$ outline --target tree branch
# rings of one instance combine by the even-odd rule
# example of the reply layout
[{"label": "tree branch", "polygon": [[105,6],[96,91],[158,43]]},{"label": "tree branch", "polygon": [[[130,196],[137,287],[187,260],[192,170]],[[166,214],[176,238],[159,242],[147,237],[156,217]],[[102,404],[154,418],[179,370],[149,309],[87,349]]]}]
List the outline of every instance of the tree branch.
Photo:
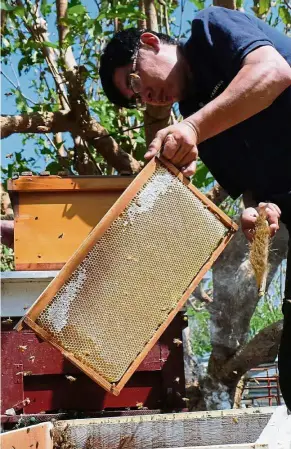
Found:
[{"label": "tree branch", "polygon": [[145,13],[147,18],[147,28],[152,29],[150,30],[154,31],[158,32],[158,22],[156,10],[154,0],[144,0]]},{"label": "tree branch", "polygon": [[83,129],[79,128],[80,123],[76,121],[72,111],[56,111],[58,112],[34,113],[15,116],[5,115],[0,116],[0,121],[2,132],[1,138],[5,138],[14,133],[41,133],[71,132],[75,135],[84,136],[84,139],[96,149],[108,162],[112,166],[120,173],[124,174],[126,173],[130,174],[139,172],[141,168],[140,163],[127,153],[121,149],[112,137],[108,136],[108,132],[93,118],[89,118],[87,123],[82,123]]},{"label": "tree branch", "polygon": [[83,140],[80,136],[76,136],[72,133],[75,145],[75,158],[74,167],[77,171],[79,173],[90,175],[102,175],[102,172],[98,166],[91,153],[88,147],[87,142]]},{"label": "tree branch", "polygon": [[[42,45],[42,51],[55,82],[57,91],[60,96],[60,99],[63,109],[69,109],[69,105],[63,79],[59,72],[59,71],[55,62],[55,52],[52,48]],[[37,43],[41,43],[49,41],[47,30],[47,24],[43,17],[40,17],[36,7],[33,11],[33,6],[26,0],[25,2],[27,9],[30,13],[34,20],[34,24],[32,28],[25,17],[23,17],[23,22],[25,26]],[[22,0],[17,0],[17,5],[23,7]]]},{"label": "tree branch", "polygon": [[287,0],[284,0],[284,2],[288,9],[291,10],[291,6]]},{"label": "tree branch", "polygon": [[235,370],[240,377],[252,368],[264,363],[270,363],[274,361],[277,355],[283,326],[283,319],[276,322],[263,329],[231,359],[224,365],[223,369],[224,375],[228,376]]},{"label": "tree branch", "polygon": [[1,139],[6,138],[15,133],[47,133],[52,132],[67,131],[74,127],[74,123],[70,120],[71,114],[67,111],[60,111],[56,112],[37,113],[18,115],[14,116],[10,115],[3,115],[0,117],[1,129]]},{"label": "tree branch", "polygon": [[[138,28],[141,29],[146,29],[146,19],[139,19],[138,22]],[[139,0],[139,9],[144,15],[145,13],[145,7],[144,0]]]},{"label": "tree branch", "polygon": [[65,66],[67,70],[74,70],[77,65],[74,55],[70,46],[68,48],[64,48],[65,46],[65,41],[66,37],[69,32],[69,28],[65,25],[64,21],[67,15],[68,1],[66,0],[57,0],[56,3],[57,15],[57,19],[59,38],[59,45],[62,59]]}]

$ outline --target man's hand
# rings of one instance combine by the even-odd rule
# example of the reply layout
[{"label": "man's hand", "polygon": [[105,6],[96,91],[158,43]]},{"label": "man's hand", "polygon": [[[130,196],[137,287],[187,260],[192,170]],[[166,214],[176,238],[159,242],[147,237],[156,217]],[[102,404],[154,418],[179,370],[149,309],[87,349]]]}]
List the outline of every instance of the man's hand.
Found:
[{"label": "man's hand", "polygon": [[255,223],[260,211],[264,210],[266,214],[266,218],[269,223],[270,231],[270,235],[272,238],[279,228],[279,222],[281,211],[277,205],[273,203],[260,203],[257,208],[250,207],[244,210],[241,217],[241,223],[242,229],[246,237],[250,241],[252,241],[254,235]]},{"label": "man's hand", "polygon": [[153,157],[161,150],[163,156],[179,169],[180,169],[183,174],[188,177],[194,174],[196,170],[196,160],[198,155],[197,142],[197,134],[193,126],[184,121],[184,122],[170,126],[161,130],[157,133],[155,138],[151,143],[145,156],[145,159],[149,160]]}]

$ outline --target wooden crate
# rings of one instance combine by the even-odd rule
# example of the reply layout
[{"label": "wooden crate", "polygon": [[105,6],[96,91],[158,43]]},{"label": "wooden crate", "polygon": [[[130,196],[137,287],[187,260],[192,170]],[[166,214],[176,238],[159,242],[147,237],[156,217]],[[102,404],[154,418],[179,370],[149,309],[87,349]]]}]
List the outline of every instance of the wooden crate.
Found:
[{"label": "wooden crate", "polygon": [[75,251],[108,210],[132,181],[133,177],[129,176],[90,176],[84,177],[80,176],[70,177],[48,176],[21,176],[17,179],[9,180],[8,189],[14,205],[15,221],[15,262],[16,270],[53,270],[60,269]]}]

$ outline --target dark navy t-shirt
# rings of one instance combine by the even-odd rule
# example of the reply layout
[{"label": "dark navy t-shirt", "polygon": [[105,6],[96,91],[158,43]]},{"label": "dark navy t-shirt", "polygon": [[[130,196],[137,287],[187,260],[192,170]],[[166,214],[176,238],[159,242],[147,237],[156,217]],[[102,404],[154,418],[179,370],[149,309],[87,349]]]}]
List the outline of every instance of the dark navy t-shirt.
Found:
[{"label": "dark navy t-shirt", "polygon": [[[273,201],[291,191],[291,87],[289,87],[268,108],[239,124],[199,144],[199,155],[217,180],[234,199],[245,191],[250,190],[257,201]],[[190,39],[181,47],[193,73],[193,86],[186,99],[180,103],[180,111],[184,118],[194,113],[221,93],[233,79],[241,68],[243,60],[250,52],[262,46],[271,45],[291,64],[291,39],[258,19],[240,12],[218,7],[210,7],[198,13],[192,23],[192,31]]]}]

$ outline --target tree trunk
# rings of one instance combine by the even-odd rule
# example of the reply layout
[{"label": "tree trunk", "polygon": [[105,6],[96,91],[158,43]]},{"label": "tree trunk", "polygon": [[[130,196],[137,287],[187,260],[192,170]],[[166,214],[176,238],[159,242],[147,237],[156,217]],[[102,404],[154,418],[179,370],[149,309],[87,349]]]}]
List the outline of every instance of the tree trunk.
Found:
[{"label": "tree trunk", "polygon": [[[248,258],[248,247],[247,242],[242,232],[238,231],[236,235],[214,265],[213,270],[213,302],[207,305],[211,315],[211,324],[210,322],[212,350],[208,366],[207,377],[203,385],[205,401],[208,407],[212,409],[223,407],[227,401],[232,405],[238,381],[247,370],[260,364],[274,361],[276,357],[282,328],[282,322],[275,323],[263,330],[247,344],[250,321],[259,300],[257,288],[253,273]],[[283,225],[273,241],[269,259],[270,267],[267,284],[267,288],[282,261],[286,257],[287,243],[288,238],[286,229]],[[227,400],[225,392],[230,396]],[[217,399],[217,393],[220,400]]]},{"label": "tree trunk", "polygon": [[[171,124],[171,106],[154,106],[148,105],[144,114],[144,118],[146,141],[146,147],[150,144],[159,130],[165,128]],[[158,26],[157,14],[154,1],[152,0],[144,0],[145,11],[147,16],[147,20],[146,24],[148,29],[157,32],[159,31]]]}]

